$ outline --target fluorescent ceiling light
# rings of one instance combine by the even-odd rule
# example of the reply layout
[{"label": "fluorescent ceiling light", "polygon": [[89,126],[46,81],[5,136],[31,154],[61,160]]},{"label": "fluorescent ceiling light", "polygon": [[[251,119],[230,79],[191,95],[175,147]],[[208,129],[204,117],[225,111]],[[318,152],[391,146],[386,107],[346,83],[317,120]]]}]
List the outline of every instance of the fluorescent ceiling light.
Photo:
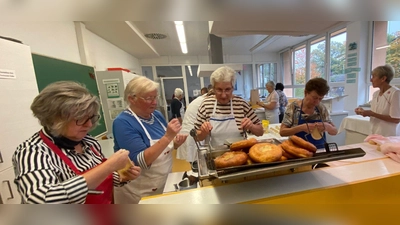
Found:
[{"label": "fluorescent ceiling light", "polygon": [[382,49],[390,47],[390,45],[384,45],[386,46],[377,47],[376,50]]},{"label": "fluorescent ceiling light", "polygon": [[182,53],[186,54],[188,52],[187,48],[185,32],[184,27],[183,21],[174,21],[176,27],[177,33],[181,48],[182,52]]}]

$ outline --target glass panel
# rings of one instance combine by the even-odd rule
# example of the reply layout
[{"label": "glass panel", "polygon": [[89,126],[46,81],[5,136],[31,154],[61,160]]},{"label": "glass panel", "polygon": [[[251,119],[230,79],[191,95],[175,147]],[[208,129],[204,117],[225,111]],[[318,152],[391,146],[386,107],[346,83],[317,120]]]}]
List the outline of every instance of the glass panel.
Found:
[{"label": "glass panel", "polygon": [[182,67],[180,66],[157,66],[156,69],[157,77],[182,77]]},{"label": "glass panel", "polygon": [[211,84],[210,79],[210,77],[203,77],[204,85],[205,87],[209,87],[207,86]]},{"label": "glass panel", "polygon": [[200,96],[200,91],[202,87],[201,87],[200,83],[200,79],[197,75],[198,66],[196,65],[197,66],[190,65],[192,66],[185,66],[186,76],[188,92],[189,102],[190,102],[195,99],[198,95],[194,95],[194,90],[198,90]]},{"label": "glass panel", "polygon": [[332,34],[330,42],[330,70],[329,81],[332,82],[344,82],[345,80],[345,61],[346,57],[345,53],[346,49],[346,32],[342,32],[344,33],[336,34]]},{"label": "glass panel", "polygon": [[252,64],[243,64],[243,73],[244,89],[244,96],[241,97],[245,98],[243,99],[250,100],[250,93],[252,88],[253,90],[253,69]]},{"label": "glass panel", "polygon": [[315,41],[311,43],[310,52],[311,50],[310,59],[310,69],[311,73],[310,76],[311,78],[320,77],[324,78],[325,76],[325,49],[326,45],[325,38],[322,38],[322,41],[321,39],[315,40]]},{"label": "glass panel", "polygon": [[150,66],[143,66],[142,69],[142,74],[148,78],[152,80],[153,80],[153,74],[152,67]]},{"label": "glass panel", "polygon": [[294,88],[294,97],[297,98],[304,98],[304,89],[306,88],[302,87],[304,88]]},{"label": "glass panel", "polygon": [[305,46],[303,46],[298,49],[295,50],[294,55],[294,73],[295,75],[294,84],[305,84],[306,74],[306,50]]},{"label": "glass panel", "polygon": [[343,96],[344,94],[345,88],[344,86],[340,86],[338,87],[330,87],[330,90],[328,94],[327,95],[327,96],[334,97]]},{"label": "glass panel", "polygon": [[256,64],[256,66],[258,69],[258,84],[259,92],[261,97],[264,97],[268,95],[268,93],[265,87],[266,83],[269,81],[274,81],[276,84],[277,72],[277,63],[267,63],[265,64]]}]

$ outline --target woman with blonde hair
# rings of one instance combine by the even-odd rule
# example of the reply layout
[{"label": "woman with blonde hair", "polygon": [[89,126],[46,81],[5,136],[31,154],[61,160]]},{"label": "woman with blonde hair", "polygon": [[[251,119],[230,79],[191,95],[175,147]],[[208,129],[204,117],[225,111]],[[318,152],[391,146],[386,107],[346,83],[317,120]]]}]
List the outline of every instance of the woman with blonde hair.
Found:
[{"label": "woman with blonde hair", "polygon": [[172,153],[173,149],[178,148],[186,139],[187,135],[178,134],[181,129],[181,125],[176,117],[167,124],[166,120],[160,112],[156,110],[158,95],[158,83],[142,76],[133,79],[127,84],[124,94],[124,99],[128,104],[128,108],[119,114],[113,123],[114,147],[114,151],[122,148],[128,150],[130,159],[137,165],[142,168],[141,176],[137,179],[122,187],[115,189],[114,195],[116,203],[138,203],[143,196],[162,194],[168,174],[172,171]]},{"label": "woman with blonde hair", "polygon": [[102,153],[100,145],[94,138],[88,135],[89,131],[95,128],[100,117],[99,114],[100,104],[96,96],[92,95],[86,88],[76,82],[68,81],[59,81],[51,84],[44,88],[34,100],[31,107],[34,116],[38,118],[43,128],[19,146],[12,157],[16,175],[15,181],[23,203],[51,203],[66,204],[75,203],[98,204],[111,204],[113,197],[113,186],[119,186],[130,180],[135,179],[140,173],[140,168],[132,165],[124,169],[129,162],[128,151],[118,149],[111,157],[106,160]]}]

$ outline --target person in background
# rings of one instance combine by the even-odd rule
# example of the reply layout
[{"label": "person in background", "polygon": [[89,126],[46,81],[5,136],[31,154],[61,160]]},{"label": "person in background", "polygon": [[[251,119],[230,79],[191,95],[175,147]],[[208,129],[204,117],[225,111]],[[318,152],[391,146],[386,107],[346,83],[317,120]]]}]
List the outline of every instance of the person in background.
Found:
[{"label": "person in background", "polygon": [[372,100],[370,102],[371,106],[371,110],[365,110],[359,107],[355,109],[356,114],[370,117],[371,129],[371,134],[379,134],[386,137],[391,136],[400,136],[400,91],[397,87],[389,85],[394,76],[395,72],[391,65],[382,65],[384,66],[379,66],[373,69],[370,81],[371,81],[373,87],[380,89],[374,92]]},{"label": "person in background", "polygon": [[174,92],[174,96],[175,96],[171,102],[171,108],[172,118],[177,118],[181,124],[184,117],[185,112],[185,108],[183,103],[181,101],[183,97],[183,90],[180,88],[176,88]]},{"label": "person in background", "polygon": [[172,119],[168,124],[162,114],[156,110],[159,84],[143,76],[140,76],[133,79],[127,84],[124,94],[124,99],[128,104],[128,108],[119,114],[113,122],[114,150],[116,151],[121,148],[128,150],[130,159],[137,165],[142,168],[141,176],[135,180],[124,186],[114,190],[115,203],[138,203],[143,196],[148,196],[162,193],[167,179],[168,174],[172,171],[172,151],[180,146],[186,139],[187,135],[178,134],[181,129],[181,125],[176,118]]},{"label": "person in background", "polygon": [[[190,134],[190,130],[194,129],[194,123],[196,120],[198,110],[203,101],[206,97],[207,96],[213,95],[213,91],[211,88],[207,94],[207,92],[204,94],[198,97],[188,105],[185,115],[184,119],[183,120],[181,133],[186,134]],[[196,157],[197,147],[192,137],[188,137],[188,138],[177,150],[177,158],[183,160],[185,160],[191,163],[195,161]]]},{"label": "person in background", "polygon": [[[31,106],[32,113],[40,122],[43,128],[17,147],[12,159],[15,170],[15,183],[22,198],[22,203],[52,203],[67,204],[71,203],[106,204],[112,203],[113,187],[124,185],[127,181],[135,179],[140,173],[140,168],[132,165],[125,169],[126,164],[131,163],[128,156],[128,151],[118,149],[111,157],[106,160],[102,153],[100,144],[92,137],[88,135],[89,131],[95,128],[100,117],[99,114],[100,104],[96,96],[92,95],[86,88],[77,83],[70,81],[59,81],[51,84],[44,88],[34,100]],[[90,193],[94,190],[100,193]]]},{"label": "person in background", "polygon": [[201,96],[208,93],[209,90],[207,89],[209,88],[203,87],[201,90]]},{"label": "person in background", "polygon": [[275,83],[272,81],[268,81],[266,85],[266,88],[269,94],[268,95],[265,100],[265,102],[257,102],[256,104],[264,108],[265,110],[266,120],[269,120],[269,124],[279,123],[279,106],[280,108],[279,101],[279,97],[278,93],[274,90],[275,88]]},{"label": "person in background", "polygon": [[223,145],[225,140],[229,138],[238,138],[242,137],[243,132],[249,131],[257,136],[263,135],[263,129],[260,121],[254,111],[246,101],[240,97],[233,95],[234,84],[236,80],[236,71],[229,67],[225,66],[219,68],[212,73],[210,79],[215,95],[209,96],[204,99],[198,110],[197,118],[194,124],[200,142],[210,135],[210,146],[218,146]]},{"label": "person in background", "polygon": [[281,83],[277,83],[275,87],[276,92],[278,93],[279,99],[279,123],[281,123],[283,119],[285,110],[286,105],[287,107],[288,102],[287,98],[284,92],[283,93],[284,87],[285,86]]},{"label": "person in background", "polygon": [[[306,83],[304,93],[304,98],[293,102],[287,106],[283,120],[281,124],[280,131],[280,136],[288,136],[295,135],[304,139],[305,140],[310,142],[318,148],[324,148],[325,131],[332,135],[337,135],[337,129],[332,122],[329,112],[321,102],[324,97],[329,91],[329,87],[326,80],[322,78],[313,78]],[[324,138],[317,140],[308,134],[315,129],[318,129],[319,133],[323,135]]]}]

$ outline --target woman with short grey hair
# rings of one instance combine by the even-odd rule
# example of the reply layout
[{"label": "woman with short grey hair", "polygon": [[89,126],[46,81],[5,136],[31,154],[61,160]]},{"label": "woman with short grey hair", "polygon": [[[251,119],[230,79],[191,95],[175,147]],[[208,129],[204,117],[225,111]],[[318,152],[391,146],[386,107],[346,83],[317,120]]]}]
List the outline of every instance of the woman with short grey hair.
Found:
[{"label": "woman with short grey hair", "polygon": [[210,78],[210,82],[212,86],[213,87],[214,87],[216,82],[231,82],[231,83],[233,87],[235,86],[236,78],[236,71],[231,68],[227,66],[224,66],[217,69],[217,70],[213,72],[212,76]]},{"label": "woman with short grey hair", "polygon": [[274,90],[275,88],[275,83],[272,81],[268,81],[266,84],[266,88],[268,92],[269,93],[264,102],[257,102],[257,104],[265,109],[265,112],[266,120],[268,120],[270,124],[279,123],[279,97],[278,93]]},{"label": "woman with short grey hair", "polygon": [[371,129],[371,134],[379,134],[385,136],[400,136],[400,90],[396,87],[389,84],[393,78],[395,74],[395,70],[392,66],[387,64],[388,65],[377,66],[372,72],[370,80],[374,88],[380,88],[375,92],[374,92],[372,100],[370,102],[371,106],[371,110],[365,110],[359,107],[355,109],[356,114],[361,115],[365,117],[370,117]]},{"label": "woman with short grey hair", "polygon": [[128,203],[126,204],[138,203],[143,196],[162,194],[168,174],[172,171],[172,151],[180,146],[186,139],[187,135],[177,133],[181,130],[181,125],[177,119],[173,119],[168,123],[162,114],[157,110],[158,88],[159,84],[143,76],[139,76],[134,78],[127,84],[124,97],[128,104],[127,109],[120,113],[113,122],[114,150],[125,149],[129,151],[129,157],[134,163],[142,168],[141,176],[137,179],[122,187],[115,189],[114,195],[116,203]]},{"label": "woman with short grey hair", "polygon": [[170,106],[171,110],[172,118],[177,118],[181,124],[183,120],[185,112],[185,107],[182,101],[183,97],[183,90],[180,88],[176,88],[174,92],[174,97],[171,102]]},{"label": "woman with short grey hair", "polygon": [[18,146],[13,156],[13,162],[16,174],[15,182],[24,203],[69,203],[108,204],[112,203],[113,187],[123,185],[127,181],[134,179],[140,174],[140,168],[131,165],[128,156],[129,152],[125,150],[120,150],[115,153],[107,160],[103,156],[100,146],[96,139],[88,135],[89,131],[95,128],[100,117],[99,112],[100,105],[97,97],[93,95],[84,87],[76,82],[68,81],[59,81],[51,84],[44,88],[34,100],[31,107],[34,116],[38,118],[43,128],[29,139]]}]

